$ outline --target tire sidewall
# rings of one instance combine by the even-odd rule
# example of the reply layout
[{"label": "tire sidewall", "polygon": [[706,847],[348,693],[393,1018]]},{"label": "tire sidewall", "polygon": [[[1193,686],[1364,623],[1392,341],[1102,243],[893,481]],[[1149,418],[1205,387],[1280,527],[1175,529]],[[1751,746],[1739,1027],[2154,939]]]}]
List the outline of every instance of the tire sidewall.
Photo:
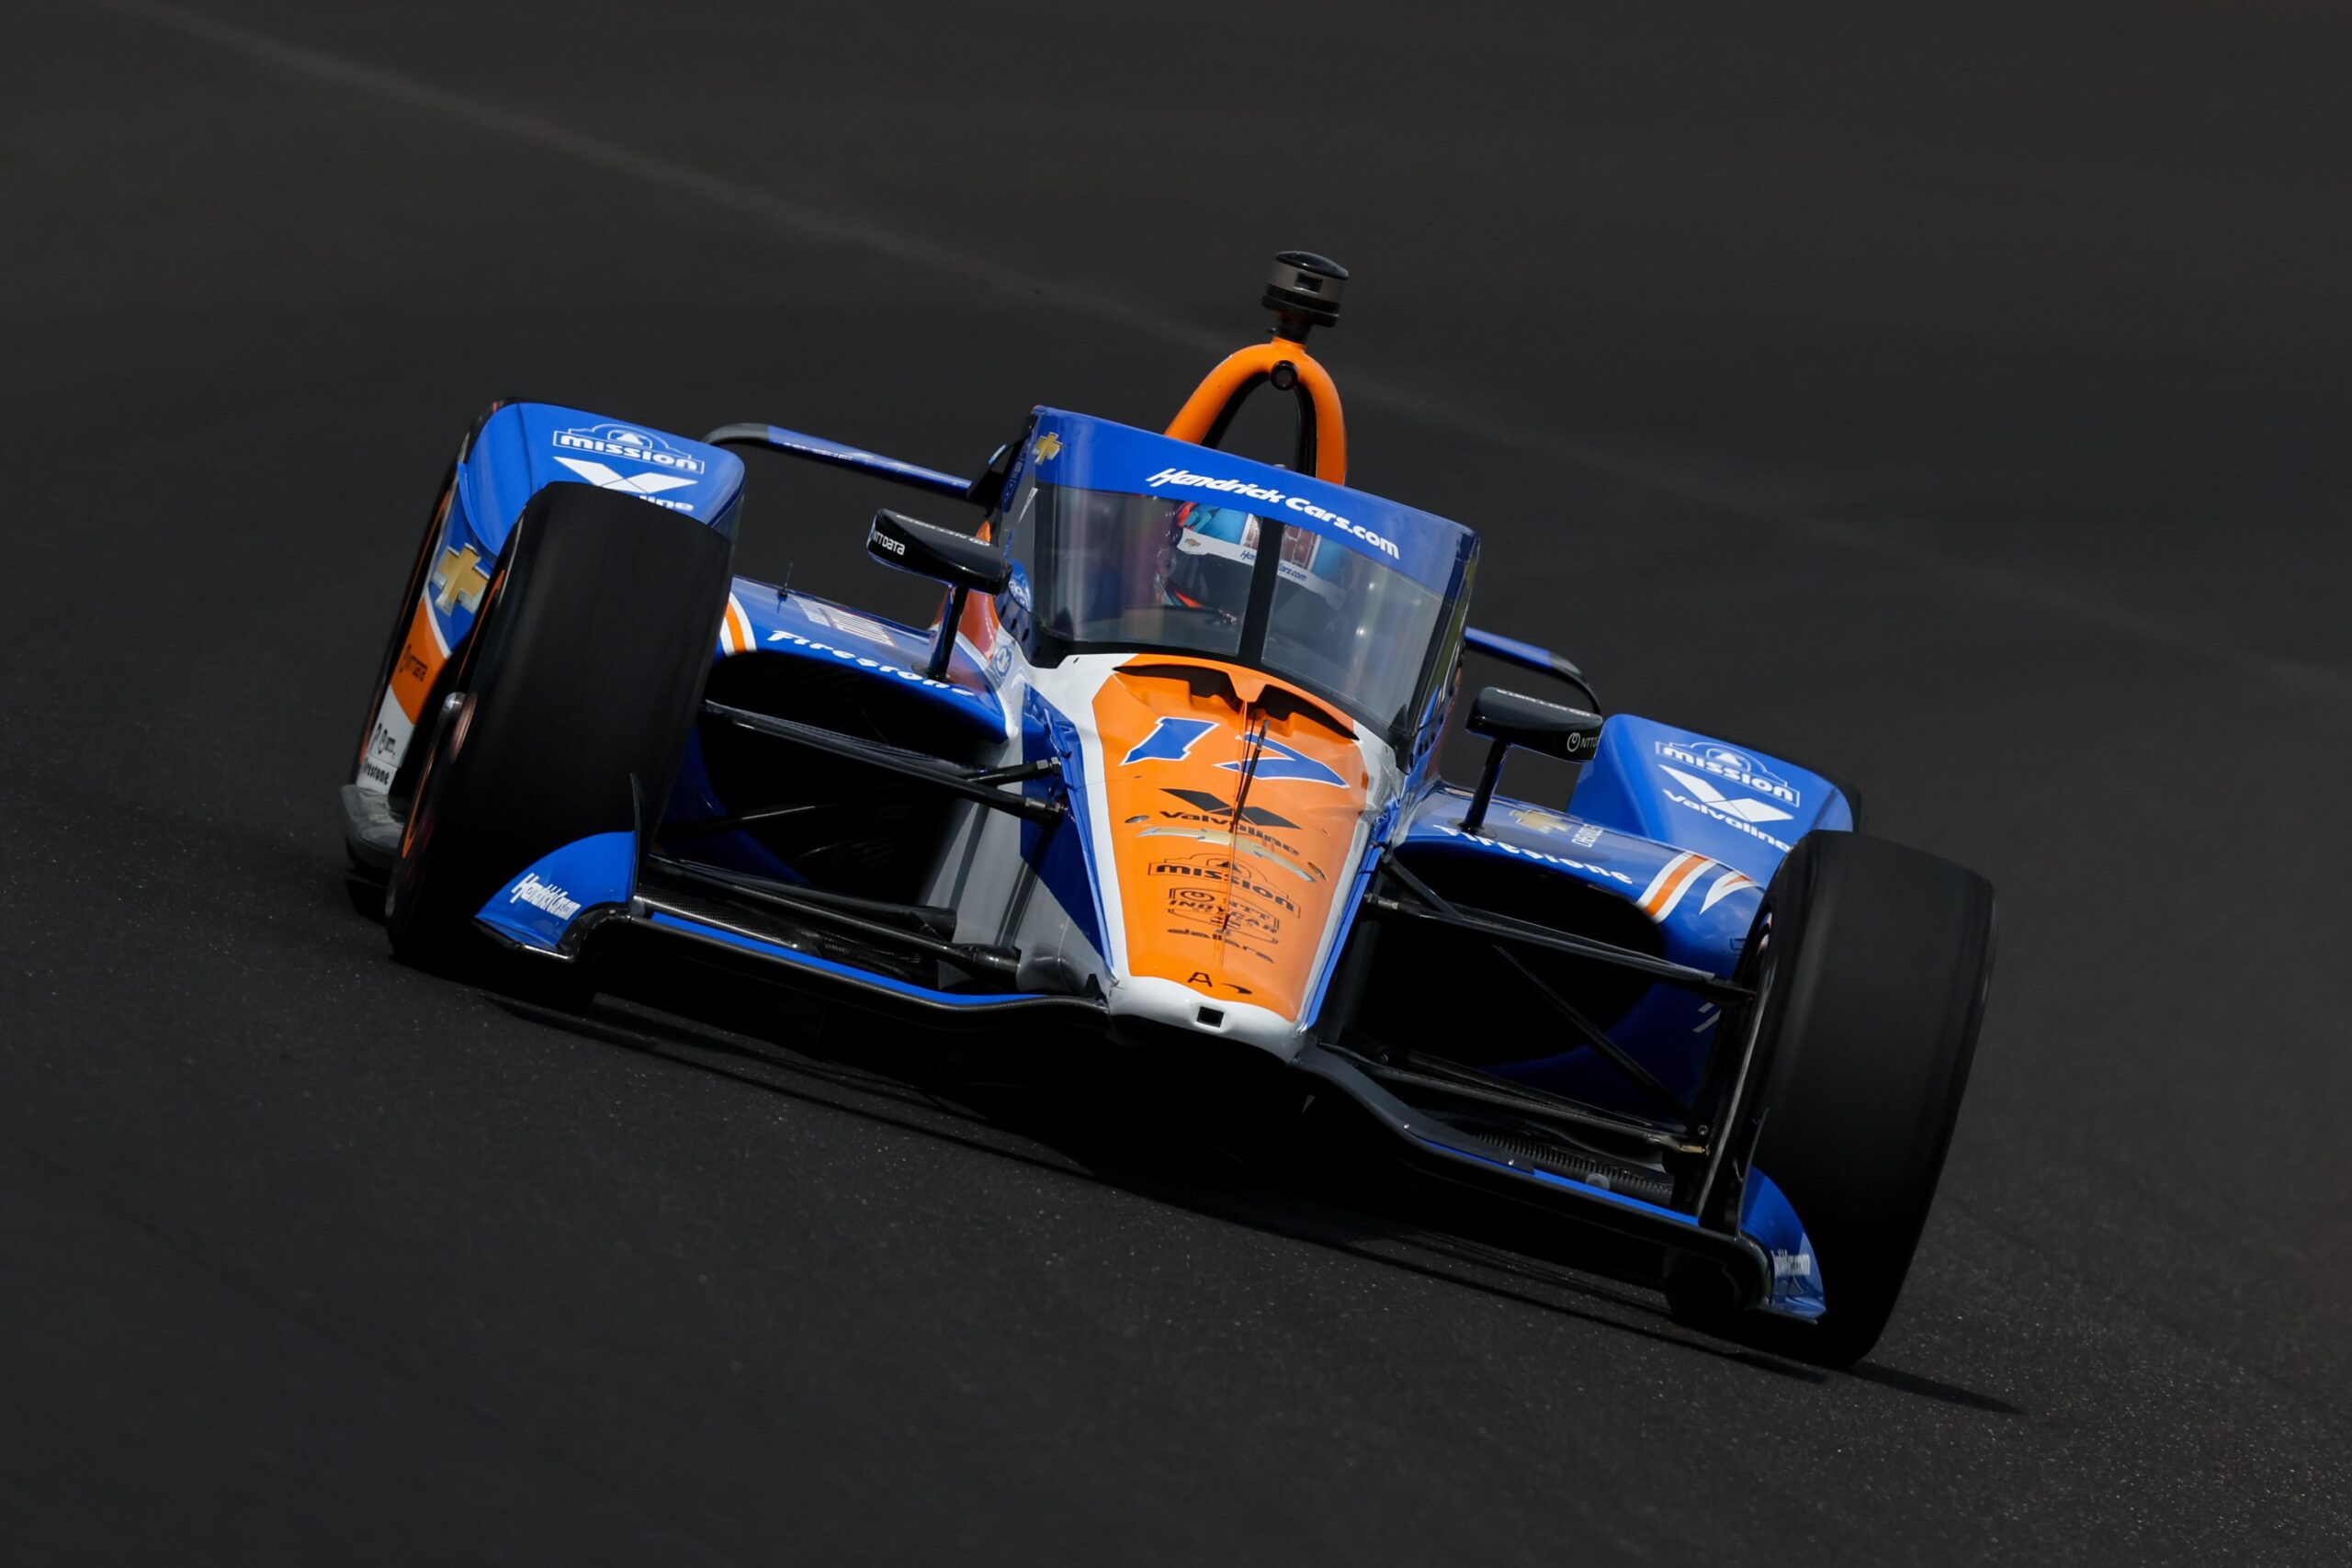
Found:
[{"label": "tire sidewall", "polygon": [[387,924],[401,954],[437,958],[483,944],[473,930],[475,914],[503,886],[549,852],[594,833],[643,829],[642,814],[661,811],[713,659],[731,575],[731,542],[696,519],[594,487],[556,482],[535,493],[506,541],[478,620],[433,719],[433,737],[387,895]]},{"label": "tire sidewall", "polygon": [[1929,855],[1859,835],[1824,832],[1801,838],[1771,879],[1756,929],[1770,935],[1771,976],[1746,1102],[1731,1122],[1746,1145],[1742,1186],[1758,1171],[1781,1190],[1813,1244],[1826,1310],[1812,1326],[1755,1318],[1747,1339],[1808,1360],[1847,1365],[1870,1350],[1891,1314],[1928,1216],[1954,1128],[1979,1032],[1991,962],[1991,893],[1979,877]]}]

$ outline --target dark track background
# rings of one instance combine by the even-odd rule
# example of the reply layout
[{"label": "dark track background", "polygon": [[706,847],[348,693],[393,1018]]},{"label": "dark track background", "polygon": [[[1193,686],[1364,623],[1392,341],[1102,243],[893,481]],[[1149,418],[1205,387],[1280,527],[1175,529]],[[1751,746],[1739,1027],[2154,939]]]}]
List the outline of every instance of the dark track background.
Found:
[{"label": "dark track background", "polygon": [[[2344,1560],[2352,1514],[2352,1033],[2344,804],[2352,768],[2352,18],[2322,5],[1968,6],[1938,22],[1866,6],[978,6],[795,15],[786,7],[7,4],[0,15],[0,439],[7,477],[0,626],[0,1552],[12,1561],[1841,1561]],[[2003,894],[2003,954],[1973,1091],[1905,1306],[1871,1363],[1835,1377],[1736,1356],[1673,1327],[1643,1293],[1443,1241],[1199,1158],[1034,1137],[857,1066],[842,1021],[787,1014],[772,1042],[693,1034],[627,1008],[566,1029],[399,966],[344,898],[333,791],[433,479],[475,408],[494,395],[545,396],[684,431],[766,417],[956,468],[977,464],[1037,400],[1161,422],[1215,353],[1250,337],[1268,252],[1320,247],[1357,269],[1347,323],[1317,345],[1349,393],[1357,482],[1472,521],[1491,541],[1479,620],[1580,658],[1613,705],[1754,738],[1857,777],[1881,830],[1981,867]],[[869,491],[758,463],[746,568],[912,612],[922,595],[858,555]]]}]

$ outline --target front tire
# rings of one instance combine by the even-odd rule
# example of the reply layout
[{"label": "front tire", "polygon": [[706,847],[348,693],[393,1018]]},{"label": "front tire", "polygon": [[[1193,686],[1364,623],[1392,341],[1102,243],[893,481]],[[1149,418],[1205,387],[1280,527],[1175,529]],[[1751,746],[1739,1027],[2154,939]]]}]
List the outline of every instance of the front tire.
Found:
[{"label": "front tire", "polygon": [[1752,1091],[1730,1124],[1755,1132],[1750,1168],[1770,1178],[1786,1196],[1811,1240],[1826,1311],[1811,1324],[1726,1311],[1702,1291],[1673,1292],[1678,1315],[1724,1337],[1817,1365],[1847,1367],[1875,1346],[1893,1311],[1931,1205],[1973,1059],[1995,948],[1993,888],[1977,874],[1917,850],[1853,833],[1824,832],[1804,837],[1776,872],[1758,918],[1758,936],[1769,945],[1771,983],[1757,1039]]},{"label": "front tire", "polygon": [[447,694],[425,719],[434,728],[387,892],[386,922],[395,952],[408,961],[445,967],[490,953],[473,917],[496,892],[547,853],[585,836],[639,828],[640,814],[659,818],[711,666],[730,580],[730,541],[704,524],[628,495],[560,482],[538,491],[519,517]]}]

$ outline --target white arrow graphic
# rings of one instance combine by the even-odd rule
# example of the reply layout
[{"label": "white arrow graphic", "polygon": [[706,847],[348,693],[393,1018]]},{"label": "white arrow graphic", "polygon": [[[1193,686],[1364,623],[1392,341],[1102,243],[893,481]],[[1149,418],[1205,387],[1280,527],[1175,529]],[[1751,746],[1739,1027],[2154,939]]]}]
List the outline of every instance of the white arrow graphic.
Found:
[{"label": "white arrow graphic", "polygon": [[1792,813],[1754,798],[1731,798],[1704,779],[1662,762],[1660,767],[1678,780],[1701,801],[1753,824],[1789,819]]},{"label": "white arrow graphic", "polygon": [[555,459],[589,482],[602,488],[643,496],[651,496],[695,483],[693,479],[656,472],[626,477],[604,464],[559,455]]}]

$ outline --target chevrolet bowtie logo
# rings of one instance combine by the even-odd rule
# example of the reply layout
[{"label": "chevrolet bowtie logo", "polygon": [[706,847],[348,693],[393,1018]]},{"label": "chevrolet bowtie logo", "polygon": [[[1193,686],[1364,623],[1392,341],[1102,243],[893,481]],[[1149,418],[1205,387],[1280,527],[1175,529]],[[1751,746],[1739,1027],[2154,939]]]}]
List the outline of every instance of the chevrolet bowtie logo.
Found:
[{"label": "chevrolet bowtie logo", "polygon": [[1063,449],[1063,444],[1056,433],[1049,431],[1037,440],[1034,449],[1036,459],[1041,462],[1050,460]]},{"label": "chevrolet bowtie logo", "polygon": [[476,548],[469,544],[461,549],[445,549],[431,581],[435,592],[435,606],[445,614],[459,604],[469,612],[478,609],[489,580],[479,564],[481,558]]}]

